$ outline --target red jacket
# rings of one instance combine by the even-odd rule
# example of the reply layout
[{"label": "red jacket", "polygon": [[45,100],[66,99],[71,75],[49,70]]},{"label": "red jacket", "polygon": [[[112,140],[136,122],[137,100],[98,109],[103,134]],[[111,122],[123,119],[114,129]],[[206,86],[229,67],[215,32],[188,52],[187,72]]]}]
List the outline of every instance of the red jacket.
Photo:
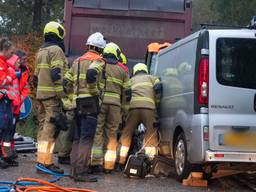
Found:
[{"label": "red jacket", "polygon": [[[9,86],[9,93],[10,93],[15,97],[12,100],[13,114],[16,116],[18,116],[20,112],[19,113],[20,109],[21,103],[19,87],[20,87],[19,85],[19,81],[17,77],[16,78],[16,74],[15,77],[12,82],[12,85]],[[15,74],[15,68],[13,64],[14,63],[9,63],[7,60],[7,63],[9,68],[8,69],[10,72]]]},{"label": "red jacket", "polygon": [[13,83],[13,79],[17,78],[16,77],[15,72],[11,71],[13,70],[8,69],[8,65],[5,57],[4,56],[0,56],[0,100],[5,94],[11,100],[15,99],[15,93],[14,95],[12,91],[10,91],[10,85],[11,87]]},{"label": "red jacket", "polygon": [[[30,92],[30,90],[28,84],[29,75],[29,71],[27,67],[23,67],[21,66],[16,72],[18,72],[21,74],[20,77],[13,80],[13,84],[11,87],[11,88],[14,93],[16,97],[13,102],[13,111],[14,115],[19,116],[21,106],[25,99],[28,95]],[[15,73],[15,68],[15,64],[18,58],[15,54],[14,56],[10,58],[7,62],[12,71]]]},{"label": "red jacket", "polygon": [[26,67],[21,67],[20,73],[21,71],[21,76],[19,80],[19,88],[21,100],[22,104],[25,99],[30,93],[29,82],[28,84],[29,78],[29,74],[30,72],[28,68]]}]

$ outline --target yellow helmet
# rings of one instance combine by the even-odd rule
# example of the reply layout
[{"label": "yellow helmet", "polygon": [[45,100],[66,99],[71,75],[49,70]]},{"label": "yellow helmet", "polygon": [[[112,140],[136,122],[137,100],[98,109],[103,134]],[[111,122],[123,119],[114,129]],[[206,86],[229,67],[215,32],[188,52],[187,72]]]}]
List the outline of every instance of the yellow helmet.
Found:
[{"label": "yellow helmet", "polygon": [[50,22],[45,25],[44,32],[44,36],[48,34],[56,34],[60,39],[64,39],[65,34],[65,30],[64,28],[61,24],[57,22],[52,21]]},{"label": "yellow helmet", "polygon": [[116,44],[112,42],[110,43],[108,43],[104,49],[103,52],[103,54],[113,54],[116,58],[117,59],[119,60],[121,52],[119,46]]},{"label": "yellow helmet", "polygon": [[122,53],[121,52],[120,57],[122,61],[122,63],[126,65],[127,64],[127,60],[126,56]]},{"label": "yellow helmet", "polygon": [[133,68],[133,74],[134,76],[137,72],[142,71],[146,72],[148,75],[148,70],[147,65],[146,65],[142,63],[140,63],[136,64]]}]

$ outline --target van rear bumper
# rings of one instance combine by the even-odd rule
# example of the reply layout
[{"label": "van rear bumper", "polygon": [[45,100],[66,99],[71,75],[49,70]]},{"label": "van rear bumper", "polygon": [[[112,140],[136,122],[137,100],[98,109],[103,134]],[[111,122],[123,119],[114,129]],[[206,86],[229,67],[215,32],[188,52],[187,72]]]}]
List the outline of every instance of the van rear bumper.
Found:
[{"label": "van rear bumper", "polygon": [[256,153],[238,152],[231,152],[213,151],[207,150],[205,153],[205,161],[208,162],[256,162]]}]

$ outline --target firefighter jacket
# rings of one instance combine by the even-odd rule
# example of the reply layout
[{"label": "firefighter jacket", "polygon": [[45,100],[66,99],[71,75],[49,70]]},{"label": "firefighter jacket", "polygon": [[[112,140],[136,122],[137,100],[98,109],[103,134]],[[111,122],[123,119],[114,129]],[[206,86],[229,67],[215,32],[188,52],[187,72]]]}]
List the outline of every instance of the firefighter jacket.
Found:
[{"label": "firefighter jacket", "polygon": [[127,72],[121,67],[117,64],[111,64],[107,63],[106,68],[106,79],[102,79],[100,84],[102,89],[104,89],[104,93],[103,102],[105,104],[109,104],[118,106],[122,107],[125,103],[125,101],[121,98],[125,98],[126,101],[129,97],[128,95],[130,91],[129,77]]},{"label": "firefighter jacket", "polygon": [[[89,51],[85,53],[85,54],[74,61],[72,66],[69,71],[65,74],[65,79],[63,79],[67,82],[65,83],[64,84],[67,90],[72,86],[73,88],[73,104],[75,108],[75,101],[77,97],[88,97],[93,96],[99,94],[99,89],[98,82],[100,78],[101,77],[99,77],[103,70],[105,63],[101,56],[96,52],[92,50]],[[89,69],[95,71],[95,73],[93,73],[89,74],[89,79],[93,79],[95,77],[90,77],[91,76],[97,73],[97,77],[94,82],[89,82],[87,81],[88,75],[87,73]]]},{"label": "firefighter jacket", "polygon": [[64,53],[60,47],[54,44],[50,44],[47,46],[42,46],[37,54],[36,59],[36,66],[34,75],[38,80],[36,98],[40,100],[48,99],[54,97],[63,98],[65,95],[62,83],[63,81],[63,77],[67,69],[67,62]]},{"label": "firefighter jacket", "polygon": [[16,79],[16,77],[15,72],[14,72],[8,68],[8,65],[5,57],[4,56],[0,56],[0,100],[5,94],[10,100],[14,100],[15,98],[15,93],[12,93],[14,92],[10,90],[10,86],[11,86],[14,79]]},{"label": "firefighter jacket", "polygon": [[157,88],[161,84],[160,81],[157,77],[143,73],[139,73],[131,78],[131,82],[132,96],[130,104],[130,109],[140,108],[149,109],[156,109],[156,104],[158,103],[160,96],[161,92],[154,88]]}]

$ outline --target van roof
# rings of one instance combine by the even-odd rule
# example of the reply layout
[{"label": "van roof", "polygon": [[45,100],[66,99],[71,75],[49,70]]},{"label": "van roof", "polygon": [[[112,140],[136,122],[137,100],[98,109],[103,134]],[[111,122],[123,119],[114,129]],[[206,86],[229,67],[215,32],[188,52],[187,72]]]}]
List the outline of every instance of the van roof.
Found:
[{"label": "van roof", "polygon": [[172,46],[160,50],[159,55],[182,45],[199,37],[199,35],[206,31],[209,32],[210,35],[219,36],[232,37],[251,38],[255,38],[256,36],[256,30],[244,28],[240,28],[242,29],[202,29],[172,44]]}]

